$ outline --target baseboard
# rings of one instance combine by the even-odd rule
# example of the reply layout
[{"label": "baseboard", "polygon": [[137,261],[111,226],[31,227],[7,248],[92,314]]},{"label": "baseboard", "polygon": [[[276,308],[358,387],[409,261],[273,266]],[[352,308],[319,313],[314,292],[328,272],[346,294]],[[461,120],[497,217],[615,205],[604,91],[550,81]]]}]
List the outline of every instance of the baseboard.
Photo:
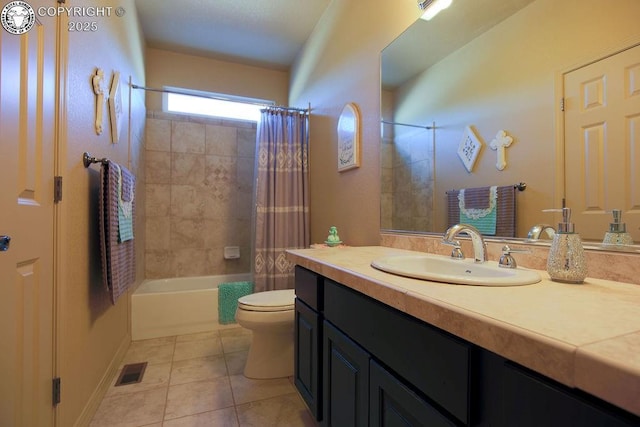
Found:
[{"label": "baseboard", "polygon": [[116,353],[110,363],[101,380],[89,399],[82,412],[74,424],[74,427],[88,427],[91,421],[113,381],[116,377],[122,362],[131,342],[131,337],[128,333],[123,339]]}]

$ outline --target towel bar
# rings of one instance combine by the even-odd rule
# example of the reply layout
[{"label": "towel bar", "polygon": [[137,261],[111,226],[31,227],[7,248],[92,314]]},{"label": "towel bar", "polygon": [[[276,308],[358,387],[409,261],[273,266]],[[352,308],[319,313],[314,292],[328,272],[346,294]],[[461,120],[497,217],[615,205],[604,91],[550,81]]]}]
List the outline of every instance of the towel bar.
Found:
[{"label": "towel bar", "polygon": [[88,168],[91,164],[98,163],[106,164],[109,160],[110,159],[104,158],[98,159],[98,158],[91,156],[88,152],[84,152],[83,155],[83,164],[85,168]]},{"label": "towel bar", "polygon": [[[521,191],[525,191],[526,187],[527,189],[527,184],[524,182],[519,182],[521,183],[514,184],[513,187],[518,190]],[[453,190],[445,191],[445,195],[449,193],[449,191],[454,192],[460,191],[455,189]]]},{"label": "towel bar", "polygon": [[526,189],[527,185],[526,183],[522,182],[519,183],[514,185],[514,188],[518,189],[520,191],[524,191]]},{"label": "towel bar", "polygon": [[413,124],[404,123],[389,121],[381,120],[381,123],[386,124],[404,126],[419,128],[430,130],[436,129],[435,122],[433,122],[432,126],[415,125]]}]

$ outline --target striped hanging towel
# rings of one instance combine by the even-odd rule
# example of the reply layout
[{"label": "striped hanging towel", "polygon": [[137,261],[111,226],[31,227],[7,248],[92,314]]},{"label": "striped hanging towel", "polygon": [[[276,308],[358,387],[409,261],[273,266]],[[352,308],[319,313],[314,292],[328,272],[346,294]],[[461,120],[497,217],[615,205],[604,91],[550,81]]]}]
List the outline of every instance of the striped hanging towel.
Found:
[{"label": "striped hanging towel", "polygon": [[[130,286],[135,282],[135,248],[133,239],[121,242],[119,236],[119,203],[121,183],[119,170],[123,168],[110,160],[101,165],[101,184],[99,190],[99,229],[102,263],[103,283],[111,298],[111,302],[115,304],[118,298],[127,291]],[[132,228],[135,215],[135,199],[131,197],[131,214]]]},{"label": "striped hanging towel", "polygon": [[[515,237],[516,229],[516,190],[513,185],[497,186],[496,215],[496,230],[494,235],[504,237]],[[468,188],[464,190],[465,209],[486,209],[489,205],[490,187],[477,187],[475,188]],[[461,190],[451,190],[446,192],[447,196],[447,226],[450,227],[461,222],[460,208],[458,196]]]},{"label": "striped hanging towel", "polygon": [[482,234],[489,235],[495,235],[497,219],[496,211],[497,199],[497,186],[491,186],[489,190],[488,205],[486,208],[468,208],[465,195],[477,201],[480,200],[479,190],[469,189],[470,190],[461,189],[458,194],[458,198],[460,213],[460,223],[468,224],[477,228]]}]

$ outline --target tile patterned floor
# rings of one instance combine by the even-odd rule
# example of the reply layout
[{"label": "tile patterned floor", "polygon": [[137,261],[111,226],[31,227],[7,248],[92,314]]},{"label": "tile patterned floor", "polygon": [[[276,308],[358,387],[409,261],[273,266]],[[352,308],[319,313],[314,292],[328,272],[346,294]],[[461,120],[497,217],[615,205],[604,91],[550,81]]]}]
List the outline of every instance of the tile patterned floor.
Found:
[{"label": "tile patterned floor", "polygon": [[265,380],[251,380],[244,377],[242,373],[252,332],[239,327],[204,333],[161,338],[133,342],[125,356],[123,363],[149,362],[140,383],[115,387],[115,377],[89,427],[212,427],[243,427],[248,426],[273,427],[312,427],[316,424],[293,385],[292,378]]}]

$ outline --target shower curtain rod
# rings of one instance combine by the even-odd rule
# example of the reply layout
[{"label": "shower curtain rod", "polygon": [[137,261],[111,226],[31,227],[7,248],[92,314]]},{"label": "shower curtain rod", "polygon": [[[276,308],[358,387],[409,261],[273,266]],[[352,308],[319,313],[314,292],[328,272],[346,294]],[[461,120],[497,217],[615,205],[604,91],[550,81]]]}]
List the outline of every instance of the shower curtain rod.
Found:
[{"label": "shower curtain rod", "polygon": [[404,126],[419,128],[420,128],[428,130],[435,129],[435,123],[434,121],[433,126],[426,126],[410,124],[397,122],[381,120],[381,123],[386,124]]},{"label": "shower curtain rod", "polygon": [[[187,91],[183,91],[171,89],[162,89],[152,88],[141,86],[135,84],[131,84],[131,89],[139,89],[147,91],[157,92],[164,93],[171,93],[181,95],[193,96],[198,97],[219,100],[225,101],[229,101],[229,98],[201,93],[195,93]],[[247,101],[241,101],[244,103],[255,105],[263,106],[266,108],[272,108],[284,110],[303,112],[309,114],[311,110],[310,106],[306,109],[299,108],[265,104],[263,103]]]}]

